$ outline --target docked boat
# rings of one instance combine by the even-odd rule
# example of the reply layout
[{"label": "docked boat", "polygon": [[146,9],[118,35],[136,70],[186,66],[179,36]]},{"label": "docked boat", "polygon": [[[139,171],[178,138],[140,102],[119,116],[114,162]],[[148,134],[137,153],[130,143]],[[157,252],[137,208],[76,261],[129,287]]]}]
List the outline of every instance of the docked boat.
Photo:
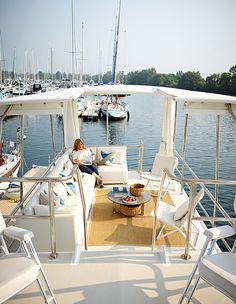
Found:
[{"label": "docked boat", "polygon": [[[99,111],[99,116],[102,117],[107,117],[114,120],[129,119],[129,116],[128,105],[125,101],[125,95],[111,95],[109,98],[107,95],[107,98],[103,99],[100,110]],[[119,6],[115,28],[113,57],[112,68],[112,84],[117,84],[117,77],[116,73],[117,61],[118,50],[119,36],[120,25],[121,5],[121,0],[119,0]]]},{"label": "docked boat", "polygon": [[21,83],[18,84],[13,87],[13,89],[12,94],[15,95],[26,95],[27,93],[27,86],[26,88],[25,84]]},{"label": "docked boat", "polygon": [[85,108],[83,103],[79,98],[77,101],[77,108],[78,116],[81,116],[85,110]]},{"label": "docked boat", "polygon": [[[3,144],[1,141],[0,146],[0,177],[4,178],[5,177],[16,177],[20,167],[20,158],[17,147],[16,148],[16,143],[12,141],[8,141],[10,142],[6,142],[8,153],[4,153],[3,150]],[[9,182],[3,182],[1,183],[0,184],[0,193],[2,193],[8,188],[9,184]]]},{"label": "docked boat", "polygon": [[111,97],[104,100],[102,102],[99,112],[99,116],[102,117],[107,117],[107,112],[108,114],[108,118],[113,120],[128,119],[129,119],[129,116],[128,105],[124,100],[125,97],[123,96],[111,96]]},{"label": "docked boat", "polygon": [[[234,114],[236,110],[236,97],[160,87],[116,85],[107,85],[73,88],[11,98],[0,103],[0,114],[17,115],[55,115],[62,114],[63,137],[61,151],[52,161],[40,177],[26,176],[10,180],[22,184],[33,183],[33,188],[23,195],[9,215],[1,208],[8,225],[13,225],[32,231],[34,235],[33,242],[44,270],[58,303],[178,303],[182,303],[185,287],[194,275],[198,265],[201,252],[209,246],[204,242],[211,235],[214,239],[210,251],[218,257],[223,252],[218,240],[224,236],[224,250],[230,251],[233,245],[235,216],[229,216],[219,200],[219,193],[224,185],[236,186],[236,181],[227,175],[224,180],[219,179],[220,137],[220,116]],[[105,186],[103,190],[95,187],[95,178],[87,173],[80,174],[79,168],[70,161],[71,150],[75,139],[80,137],[80,132],[76,100],[81,96],[108,96],[146,94],[157,98],[156,106],[160,109],[160,102],[163,103],[163,125],[160,146],[156,154],[151,172],[143,172],[143,156],[144,148],[142,143],[135,146],[101,146],[99,139],[96,146],[90,147],[94,155]],[[199,178],[185,161],[185,153],[187,140],[189,115],[206,115],[210,113],[216,116],[216,170],[214,178]],[[201,281],[193,297],[196,303],[233,303],[235,299],[235,273],[232,267],[227,270],[228,263],[226,259],[217,269],[218,274],[212,272],[206,281]],[[18,293],[13,284],[7,290],[9,300],[5,303],[41,303],[43,298],[39,292],[37,284],[32,284]],[[182,154],[175,150],[175,142],[177,105],[182,105],[185,116]],[[128,148],[137,151],[137,169],[129,170]],[[125,202],[125,198],[132,198],[134,194],[128,192],[135,188],[143,188],[136,185],[145,185],[145,195]],[[10,265],[14,268],[0,278],[4,281],[5,277],[20,281],[14,265]],[[220,283],[223,275],[225,290],[213,288],[210,282],[216,277]],[[13,242],[11,250],[16,249],[20,252],[24,249]],[[206,165],[203,159],[199,159],[199,166]],[[226,256],[230,260],[233,253],[228,252]],[[227,236],[233,237],[229,243]],[[231,293],[227,292],[230,283]],[[53,140],[53,124],[51,124]],[[0,181],[8,181],[7,177]],[[28,233],[27,239],[33,235]],[[197,283],[200,276],[196,276]],[[207,155],[207,144],[205,150]]]}]

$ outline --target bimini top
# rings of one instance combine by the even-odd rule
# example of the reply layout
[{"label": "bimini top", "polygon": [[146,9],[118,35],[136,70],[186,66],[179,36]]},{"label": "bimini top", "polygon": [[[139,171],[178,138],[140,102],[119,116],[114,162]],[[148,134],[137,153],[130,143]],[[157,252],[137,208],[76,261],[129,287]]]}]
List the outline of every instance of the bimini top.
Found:
[{"label": "bimini top", "polygon": [[202,110],[206,112],[211,111],[209,112],[227,111],[227,105],[230,104],[233,110],[236,110],[236,97],[224,95],[179,89],[153,86],[125,85],[104,85],[100,86],[89,86],[67,89],[63,89],[42,93],[24,96],[20,96],[2,100],[0,103],[0,116],[11,106],[11,111],[9,108],[9,115],[36,114],[62,114],[64,104],[70,101],[74,101],[82,95],[117,95],[122,94],[126,95],[139,94],[144,94],[160,96],[176,102],[183,101],[185,102],[185,111],[187,108],[189,112]]}]

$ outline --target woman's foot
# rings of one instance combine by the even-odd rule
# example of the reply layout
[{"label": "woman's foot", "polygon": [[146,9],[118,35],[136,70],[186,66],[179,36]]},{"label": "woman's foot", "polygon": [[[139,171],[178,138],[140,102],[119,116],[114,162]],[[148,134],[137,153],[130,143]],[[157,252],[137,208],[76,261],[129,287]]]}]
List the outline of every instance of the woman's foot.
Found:
[{"label": "woman's foot", "polygon": [[97,178],[97,183],[100,188],[103,188],[104,187],[102,178],[100,177]]}]

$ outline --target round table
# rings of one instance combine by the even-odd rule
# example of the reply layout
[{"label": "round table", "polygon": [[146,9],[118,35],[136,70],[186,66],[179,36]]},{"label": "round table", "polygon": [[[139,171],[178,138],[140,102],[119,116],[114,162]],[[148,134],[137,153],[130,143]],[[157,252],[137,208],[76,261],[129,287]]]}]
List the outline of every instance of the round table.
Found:
[{"label": "round table", "polygon": [[123,195],[119,195],[115,192],[111,191],[108,193],[108,197],[114,204],[113,209],[113,213],[119,213],[123,214],[127,216],[135,216],[139,214],[143,215],[144,213],[144,204],[150,201],[151,197],[150,193],[146,191],[143,195],[136,197],[137,201],[136,203],[132,203],[124,202],[123,203],[122,198],[124,195],[128,195],[133,196],[129,193],[124,193]]}]

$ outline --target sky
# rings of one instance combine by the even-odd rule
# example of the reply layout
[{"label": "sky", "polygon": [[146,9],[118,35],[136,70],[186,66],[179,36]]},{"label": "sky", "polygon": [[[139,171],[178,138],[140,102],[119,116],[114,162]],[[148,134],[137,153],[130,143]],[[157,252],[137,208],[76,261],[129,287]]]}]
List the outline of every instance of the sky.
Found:
[{"label": "sky", "polygon": [[[179,71],[199,71],[203,77],[216,73],[222,73],[227,71],[236,64],[236,0],[122,0],[119,41],[117,63],[117,70],[127,72],[151,68],[155,68],[158,73],[175,73]],[[52,48],[53,58],[53,71],[72,72],[72,57],[70,52],[72,48],[71,11],[71,0],[0,0],[0,6],[1,56],[7,70],[13,70],[14,48],[16,56],[15,66],[17,72],[41,70],[45,72],[50,71],[50,52]],[[83,61],[83,73],[93,74],[104,73],[111,69],[113,53],[114,33],[119,0],[74,0],[74,25],[76,52],[76,63],[74,69],[78,72]],[[82,21],[84,25],[82,40]]]}]

